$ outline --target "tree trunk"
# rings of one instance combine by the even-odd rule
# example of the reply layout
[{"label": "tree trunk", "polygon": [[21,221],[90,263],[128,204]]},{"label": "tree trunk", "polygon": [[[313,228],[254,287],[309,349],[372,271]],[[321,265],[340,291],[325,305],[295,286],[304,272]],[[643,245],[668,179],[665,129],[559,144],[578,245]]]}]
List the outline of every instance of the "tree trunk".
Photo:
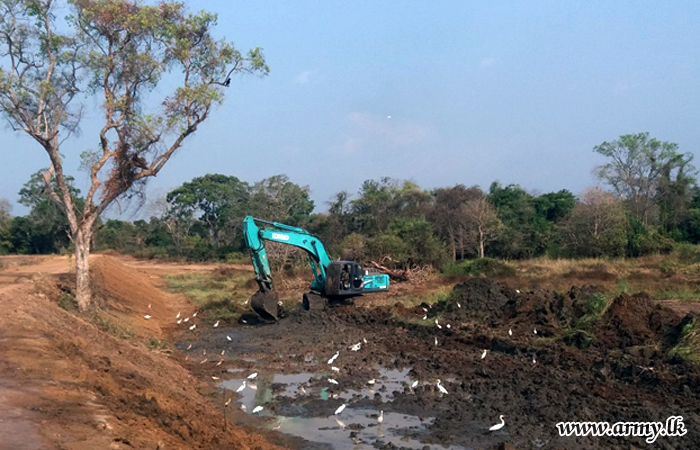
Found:
[{"label": "tree trunk", "polygon": [[481,228],[480,226],[479,229],[479,256],[480,258],[484,258],[485,248],[485,238],[484,233]]},{"label": "tree trunk", "polygon": [[89,263],[90,245],[92,233],[92,227],[82,224],[73,237],[73,243],[75,247],[76,279],[76,300],[81,311],[85,311],[91,302],[91,292],[89,270]]}]

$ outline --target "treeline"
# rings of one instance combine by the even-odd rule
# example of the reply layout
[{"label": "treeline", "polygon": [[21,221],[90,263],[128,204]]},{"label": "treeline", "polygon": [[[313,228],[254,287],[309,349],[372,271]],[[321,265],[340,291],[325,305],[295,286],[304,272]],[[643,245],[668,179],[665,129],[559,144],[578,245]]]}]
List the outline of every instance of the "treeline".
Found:
[{"label": "treeline", "polygon": [[[476,186],[458,185],[425,191],[417,183],[386,178],[365,181],[354,196],[345,191],[334,194],[325,213],[313,213],[314,203],[309,197],[309,187],[294,184],[286,175],[277,175],[250,185],[231,175],[210,174],[190,180],[150,205],[153,214],[150,220],[98,222],[92,248],[99,250],[111,249],[142,257],[169,257],[195,260],[240,259],[246,254],[242,238],[242,218],[248,215],[305,228],[318,235],[335,258],[375,262],[390,267],[434,266],[479,257],[521,259],[547,255],[553,257],[618,257],[670,252],[677,243],[700,244],[700,193],[690,155],[678,153],[676,145],[651,139],[642,132],[595,147],[595,151],[609,157],[609,163],[598,168],[598,177],[613,190],[590,188],[578,196],[566,190],[535,195],[516,185],[491,184],[487,192]],[[49,200],[38,172],[20,191],[20,202],[32,209],[26,217],[11,217],[7,202],[0,202],[0,253],[56,253],[70,247],[64,213]]]}]

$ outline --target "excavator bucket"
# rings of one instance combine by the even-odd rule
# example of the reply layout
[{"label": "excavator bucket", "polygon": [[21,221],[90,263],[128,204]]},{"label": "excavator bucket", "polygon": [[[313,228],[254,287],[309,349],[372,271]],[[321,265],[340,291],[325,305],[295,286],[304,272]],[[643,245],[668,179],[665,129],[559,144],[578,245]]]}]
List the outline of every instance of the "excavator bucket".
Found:
[{"label": "excavator bucket", "polygon": [[250,301],[252,307],[257,314],[264,319],[268,320],[277,321],[280,314],[279,295],[274,289],[266,292],[259,291],[253,295]]}]

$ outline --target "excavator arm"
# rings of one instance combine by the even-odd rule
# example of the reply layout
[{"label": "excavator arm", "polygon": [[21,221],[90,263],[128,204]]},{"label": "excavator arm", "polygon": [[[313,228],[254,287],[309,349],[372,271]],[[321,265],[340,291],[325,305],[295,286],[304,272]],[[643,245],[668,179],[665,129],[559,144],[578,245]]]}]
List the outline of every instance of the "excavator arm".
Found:
[{"label": "excavator arm", "polygon": [[245,241],[250,253],[259,289],[251,300],[252,308],[264,318],[276,320],[279,315],[279,297],[274,288],[269,261],[264,241],[272,241],[294,246],[303,249],[309,256],[314,278],[311,283],[311,289],[323,293],[326,283],[327,269],[332,262],[321,241],[304,229],[275,222],[271,222],[248,216],[243,221],[243,228]]}]

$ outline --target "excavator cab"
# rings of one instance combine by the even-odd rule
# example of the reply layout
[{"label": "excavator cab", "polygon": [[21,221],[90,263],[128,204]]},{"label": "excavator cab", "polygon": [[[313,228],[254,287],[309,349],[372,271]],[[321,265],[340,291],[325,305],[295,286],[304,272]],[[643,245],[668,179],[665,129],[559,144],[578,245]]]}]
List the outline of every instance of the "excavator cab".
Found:
[{"label": "excavator cab", "polygon": [[359,263],[352,261],[334,261],[328,267],[326,273],[326,282],[325,291],[326,295],[341,296],[347,296],[360,295],[365,292],[364,287],[364,276],[365,272]]}]

